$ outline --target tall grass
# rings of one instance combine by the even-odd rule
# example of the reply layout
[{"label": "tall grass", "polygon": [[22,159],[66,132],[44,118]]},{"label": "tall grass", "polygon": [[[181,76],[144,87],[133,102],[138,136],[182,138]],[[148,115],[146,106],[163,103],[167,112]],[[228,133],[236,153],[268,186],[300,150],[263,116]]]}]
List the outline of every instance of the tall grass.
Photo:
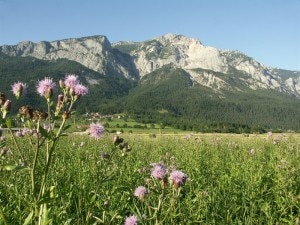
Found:
[{"label": "tall grass", "polygon": [[[55,159],[53,166],[49,172],[49,199],[48,210],[49,224],[123,224],[127,216],[136,215],[140,224],[265,224],[299,224],[300,212],[300,137],[295,134],[282,135],[269,137],[252,135],[245,137],[241,135],[195,135],[184,138],[179,135],[158,135],[154,138],[149,136],[129,134],[122,136],[131,147],[125,151],[114,145],[110,134],[99,140],[92,140],[80,135],[71,135],[62,138],[57,147]],[[27,216],[30,212],[30,183],[27,170],[15,171],[1,170],[0,193],[1,224],[24,224]],[[179,188],[174,188],[170,184],[162,185],[160,181],[151,177],[151,163],[163,163],[167,167],[183,171],[188,177],[186,184]],[[150,191],[143,201],[134,196],[134,189],[139,186],[146,186]],[[27,153],[27,140],[20,138],[23,151]],[[5,160],[15,156],[10,154]],[[4,158],[0,162],[4,166]]]}]

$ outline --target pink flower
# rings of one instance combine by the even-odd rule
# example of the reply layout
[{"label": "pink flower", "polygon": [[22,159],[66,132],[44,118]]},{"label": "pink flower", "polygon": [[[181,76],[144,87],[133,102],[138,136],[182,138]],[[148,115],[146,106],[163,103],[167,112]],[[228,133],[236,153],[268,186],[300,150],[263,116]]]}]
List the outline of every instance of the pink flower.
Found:
[{"label": "pink flower", "polygon": [[26,84],[21,82],[16,82],[18,83],[14,83],[11,87],[12,87],[12,91],[13,93],[16,97],[18,99],[20,98],[22,94],[26,94],[27,92],[27,86]]},{"label": "pink flower", "polygon": [[270,130],[267,134],[268,139],[269,138],[272,137],[273,134]]},{"label": "pink flower", "polygon": [[4,103],[3,108],[1,108],[5,111],[9,111],[11,107],[11,101],[10,100],[6,100]]},{"label": "pink flower", "polygon": [[180,171],[176,170],[174,171],[170,174],[169,181],[170,179],[170,181],[176,188],[181,186],[184,185],[188,177],[187,177],[185,173],[184,173]]},{"label": "pink flower", "polygon": [[16,131],[15,134],[17,137],[23,137],[23,135],[21,131]]},{"label": "pink flower", "polygon": [[23,136],[30,135],[34,134],[33,133],[33,130],[27,128],[23,128],[22,131],[21,130]]},{"label": "pink flower", "polygon": [[101,138],[105,131],[104,127],[101,124],[97,123],[92,123],[89,128],[88,131],[89,136],[92,137],[97,138],[95,139]]},{"label": "pink flower", "polygon": [[75,95],[79,97],[82,96],[86,95],[88,92],[88,88],[85,86],[81,84],[78,84],[73,87]]},{"label": "pink flower", "polygon": [[69,74],[67,75],[66,76],[64,82],[65,86],[68,88],[74,88],[78,83],[79,85],[78,76],[74,74]]},{"label": "pink flower", "polygon": [[140,186],[136,188],[134,194],[134,195],[140,199],[144,199],[144,198],[148,193],[149,195],[149,191],[146,187],[142,186]]},{"label": "pink flower", "polygon": [[138,218],[134,215],[127,217],[125,221],[124,225],[138,225]]},{"label": "pink flower", "polygon": [[157,163],[156,165],[155,163],[152,169],[151,174],[154,178],[161,180],[164,179],[167,172],[167,171],[163,164]]},{"label": "pink flower", "polygon": [[39,81],[38,85],[37,86],[37,91],[41,96],[46,98],[47,99],[51,98],[51,97],[56,86],[54,82],[53,82],[51,78],[47,77],[45,78],[44,79],[44,80]]}]

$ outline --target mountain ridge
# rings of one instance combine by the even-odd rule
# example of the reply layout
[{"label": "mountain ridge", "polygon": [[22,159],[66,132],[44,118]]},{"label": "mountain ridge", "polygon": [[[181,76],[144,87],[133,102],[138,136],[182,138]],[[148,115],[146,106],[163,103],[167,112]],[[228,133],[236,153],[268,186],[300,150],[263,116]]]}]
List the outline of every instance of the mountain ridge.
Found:
[{"label": "mountain ridge", "polygon": [[[17,81],[28,83],[28,94],[20,101],[14,102],[12,110],[17,111],[19,106],[24,103],[41,109],[44,107],[39,97],[35,92],[36,82],[48,76],[57,82],[68,74],[73,73],[78,75],[83,84],[88,86],[90,94],[76,105],[76,112],[80,114],[88,112],[97,112],[105,114],[123,113],[143,123],[156,123],[162,126],[171,126],[185,130],[208,132],[262,132],[266,129],[279,129],[300,131],[300,100],[287,92],[261,88],[252,89],[247,85],[249,74],[231,67],[226,73],[200,68],[184,69],[173,63],[164,65],[137,79],[127,78],[123,75],[111,74],[102,74],[88,68],[77,62],[66,59],[44,60],[35,58],[31,56],[8,56],[0,52],[0,92],[7,94],[8,99],[14,99],[8,84],[12,84]],[[298,78],[293,71],[280,71],[283,76],[282,80],[286,81],[291,77]],[[130,55],[119,50],[112,48],[117,53],[114,58],[121,57],[129,57],[133,61]],[[109,71],[106,67],[104,71]]]},{"label": "mountain ridge", "polygon": [[300,99],[300,71],[289,71],[265,66],[261,63],[237,50],[222,50],[208,46],[204,46],[198,39],[170,33],[149,40],[138,42],[123,41],[111,44],[106,36],[102,35],[97,35],[78,38],[71,38],[49,42],[43,41],[36,43],[28,41],[21,42],[16,45],[8,45],[0,46],[0,53],[11,56],[30,56],[45,60],[49,60],[66,59],[78,62],[88,68],[105,75],[110,76],[120,76],[132,80],[137,80],[163,66],[170,64],[183,69],[188,72],[194,81],[202,85],[209,87],[218,92],[233,87],[219,77],[215,77],[215,73],[221,73],[230,75],[235,74],[235,78],[241,80],[245,87],[249,87],[254,90],[259,89],[272,89],[292,95]]}]

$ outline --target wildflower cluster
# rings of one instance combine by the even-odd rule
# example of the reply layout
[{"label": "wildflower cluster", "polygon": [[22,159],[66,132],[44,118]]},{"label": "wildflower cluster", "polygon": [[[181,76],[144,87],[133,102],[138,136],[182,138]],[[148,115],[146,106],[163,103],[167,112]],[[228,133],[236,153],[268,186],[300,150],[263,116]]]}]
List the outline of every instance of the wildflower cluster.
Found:
[{"label": "wildflower cluster", "polygon": [[283,143],[287,141],[285,135],[283,134],[279,134],[275,136],[270,130],[267,134],[267,139],[272,141],[274,145],[276,145],[280,143]]},{"label": "wildflower cluster", "polygon": [[[167,210],[166,215],[176,208],[174,203],[179,200],[180,193],[182,188],[185,184],[189,177],[182,171],[176,169],[175,162],[175,156],[170,156],[168,152],[162,159],[167,159],[171,163],[167,166],[162,162],[156,163],[152,163],[150,168],[143,168],[137,171],[141,173],[146,173],[151,176],[146,179],[146,185],[136,187],[133,194],[139,201],[141,205],[136,204],[136,210],[137,214],[127,217],[124,224],[126,225],[137,224],[141,220],[151,220],[155,218],[155,224],[158,224],[158,221],[162,223],[166,216],[163,219],[158,217],[163,209],[162,205],[164,204],[169,205],[169,209]],[[156,203],[156,206],[152,205]]]},{"label": "wildflower cluster", "polygon": [[[170,167],[170,171],[161,163],[153,163],[152,166],[151,172],[151,176],[156,179],[161,181],[163,186],[165,186],[168,181],[174,188],[177,188],[183,186],[186,182],[188,177],[187,176],[184,172],[177,170],[173,167]],[[167,176],[169,173],[169,177],[167,180]]]},{"label": "wildflower cluster", "polygon": [[[42,80],[38,81],[36,85],[36,90],[38,94],[46,100],[47,106],[46,111],[35,109],[29,105],[25,105],[19,108],[18,115],[22,123],[22,127],[15,132],[12,131],[13,125],[12,120],[7,116],[11,109],[13,103],[7,98],[5,94],[0,93],[0,105],[1,109],[0,116],[0,128],[5,127],[9,130],[15,147],[8,148],[4,137],[0,132],[0,159],[4,159],[9,153],[18,154],[20,161],[12,163],[15,165],[8,165],[8,160],[2,168],[0,163],[0,169],[12,170],[15,168],[19,169],[28,168],[31,184],[31,190],[30,192],[32,200],[32,213],[29,215],[27,223],[48,224],[49,221],[45,221],[42,215],[47,213],[47,205],[50,200],[45,201],[46,196],[49,191],[49,182],[47,182],[48,176],[53,159],[56,145],[60,138],[67,128],[66,123],[67,119],[71,117],[71,111],[76,101],[88,93],[88,88],[80,83],[77,75],[71,74],[67,74],[64,79],[59,81],[59,87],[61,92],[57,97],[56,106],[52,99],[55,91],[58,89],[56,84],[50,77],[46,77]],[[12,85],[12,91],[18,101],[27,92],[27,84],[18,81]],[[88,134],[92,137],[98,139],[104,134],[104,127],[100,124],[94,123],[89,126]],[[19,142],[21,137],[23,138],[28,137],[32,148],[30,154],[24,152],[25,146],[21,146]],[[51,106],[55,106],[54,110]]]}]

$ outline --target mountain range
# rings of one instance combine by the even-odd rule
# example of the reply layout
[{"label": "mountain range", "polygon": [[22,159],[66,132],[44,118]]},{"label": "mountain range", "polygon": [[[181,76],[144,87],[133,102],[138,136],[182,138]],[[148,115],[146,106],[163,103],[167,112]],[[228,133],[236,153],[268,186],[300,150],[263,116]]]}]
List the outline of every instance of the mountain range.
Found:
[{"label": "mountain range", "polygon": [[[91,108],[81,107],[80,112],[95,110],[107,113],[124,112],[144,122],[159,122],[165,125],[173,125],[179,128],[203,131],[220,130],[234,130],[239,129],[243,131],[263,128],[300,130],[300,71],[292,71],[269,67],[238,51],[226,50],[205,46],[197,39],[175,34],[168,34],[142,42],[134,42],[124,41],[111,44],[106,36],[102,35],[53,41],[44,41],[36,43],[25,41],[15,45],[8,45],[0,46],[1,68],[0,73],[1,79],[20,79],[24,81],[40,79],[47,74],[35,74],[38,70],[58,77],[63,77],[65,73],[77,73],[89,87],[91,95],[89,100]],[[20,76],[26,72],[28,76]]]}]

